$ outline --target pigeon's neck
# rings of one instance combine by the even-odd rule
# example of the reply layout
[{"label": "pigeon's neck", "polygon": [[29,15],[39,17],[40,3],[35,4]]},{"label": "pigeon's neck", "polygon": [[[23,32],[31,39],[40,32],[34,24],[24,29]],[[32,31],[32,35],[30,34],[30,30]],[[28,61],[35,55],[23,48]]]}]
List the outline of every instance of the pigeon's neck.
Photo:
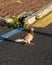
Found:
[{"label": "pigeon's neck", "polygon": [[29,32],[29,33],[34,36],[34,32],[32,31]]}]

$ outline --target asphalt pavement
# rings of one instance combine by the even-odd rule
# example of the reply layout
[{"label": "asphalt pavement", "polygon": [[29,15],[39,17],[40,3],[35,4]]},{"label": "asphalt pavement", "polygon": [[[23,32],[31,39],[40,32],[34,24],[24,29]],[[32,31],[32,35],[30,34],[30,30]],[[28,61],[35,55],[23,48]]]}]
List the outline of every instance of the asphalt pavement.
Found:
[{"label": "asphalt pavement", "polygon": [[[3,41],[0,42],[0,65],[52,65],[52,24],[50,24],[50,25],[44,28],[35,28],[34,34],[35,32],[34,39],[30,42],[32,42],[36,45],[32,46],[27,46],[22,44],[24,43],[17,43],[13,41],[16,39],[21,38],[28,33],[29,30],[24,30],[16,34],[15,34],[8,38]],[[11,31],[11,29],[4,27],[0,27],[0,35],[2,35],[9,31]]]}]

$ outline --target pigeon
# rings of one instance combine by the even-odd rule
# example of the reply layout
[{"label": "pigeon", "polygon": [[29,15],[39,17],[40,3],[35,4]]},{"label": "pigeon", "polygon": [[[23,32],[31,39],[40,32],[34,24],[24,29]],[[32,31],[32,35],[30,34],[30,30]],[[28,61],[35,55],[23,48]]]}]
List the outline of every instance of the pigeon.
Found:
[{"label": "pigeon", "polygon": [[34,36],[34,28],[31,28],[29,32],[21,39],[16,39],[15,42],[25,42],[25,45],[33,45],[35,44],[30,42],[33,40]]}]

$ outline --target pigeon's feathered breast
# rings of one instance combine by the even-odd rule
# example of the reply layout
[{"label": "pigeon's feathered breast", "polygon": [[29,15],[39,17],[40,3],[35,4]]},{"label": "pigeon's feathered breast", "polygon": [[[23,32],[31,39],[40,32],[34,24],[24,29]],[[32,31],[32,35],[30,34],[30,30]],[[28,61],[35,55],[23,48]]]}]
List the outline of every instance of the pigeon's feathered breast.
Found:
[{"label": "pigeon's feathered breast", "polygon": [[33,37],[29,32],[24,38],[24,40],[29,41],[30,41],[34,38]]}]

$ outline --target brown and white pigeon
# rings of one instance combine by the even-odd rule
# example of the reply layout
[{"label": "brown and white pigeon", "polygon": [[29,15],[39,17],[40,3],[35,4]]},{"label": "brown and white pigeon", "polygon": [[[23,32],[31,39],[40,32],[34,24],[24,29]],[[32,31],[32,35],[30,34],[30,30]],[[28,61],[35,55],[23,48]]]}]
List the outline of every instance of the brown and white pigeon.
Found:
[{"label": "brown and white pigeon", "polygon": [[25,42],[27,46],[28,45],[35,45],[32,43],[31,42],[34,37],[34,28],[30,28],[32,29],[28,32],[30,33],[26,33],[28,34],[26,35],[21,39],[16,39],[15,42]]}]

